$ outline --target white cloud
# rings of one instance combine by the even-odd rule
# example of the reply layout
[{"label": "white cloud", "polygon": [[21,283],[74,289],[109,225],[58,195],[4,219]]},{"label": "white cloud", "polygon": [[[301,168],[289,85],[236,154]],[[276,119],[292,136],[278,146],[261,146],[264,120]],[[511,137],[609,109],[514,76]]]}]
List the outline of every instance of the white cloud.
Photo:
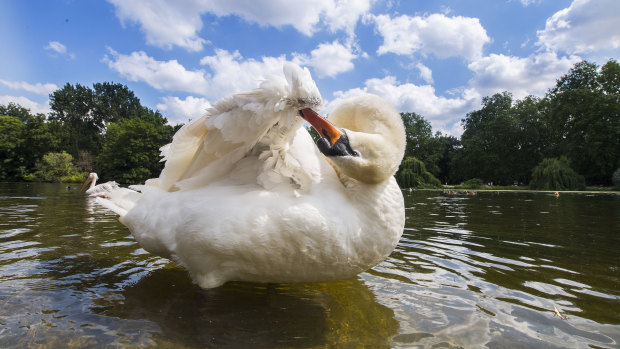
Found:
[{"label": "white cloud", "polygon": [[116,15],[123,24],[127,21],[139,23],[148,44],[169,49],[174,45],[193,51],[200,51],[207,41],[197,36],[203,25],[200,15],[203,11],[200,1],[182,0],[172,2],[161,0],[150,1],[146,0],[131,1],[119,0],[107,0],[116,6]]},{"label": "white cloud", "polygon": [[559,58],[555,53],[548,52],[523,58],[498,54],[493,54],[479,59],[469,64],[468,68],[476,74],[468,84],[480,94],[485,96],[504,91],[510,91],[516,99],[521,99],[529,94],[543,96],[547,90],[555,85],[555,80],[567,73],[572,66],[581,59],[575,56]]},{"label": "white cloud", "polygon": [[357,58],[358,56],[352,52],[350,47],[347,47],[341,44],[337,41],[330,43],[325,43],[319,44],[317,48],[311,51],[310,56],[304,55],[296,55],[296,63],[306,65],[312,66],[319,77],[323,77],[328,76],[332,78],[341,73],[352,70],[354,68],[353,59]]},{"label": "white cloud", "polygon": [[120,54],[109,48],[110,58],[107,54],[102,61],[108,64],[109,68],[118,72],[122,77],[132,81],[144,81],[149,85],[159,90],[176,91],[188,92],[198,94],[203,94],[210,88],[206,79],[205,72],[201,70],[194,71],[188,70],[176,60],[162,61],[158,61],[151,57],[142,51],[134,52],[129,55]]},{"label": "white cloud", "polygon": [[12,89],[19,89],[23,90],[37,94],[44,95],[48,95],[54,91],[58,89],[57,85],[50,83],[43,84],[41,83],[31,84],[26,82],[20,81],[9,81],[0,79],[0,83]]},{"label": "white cloud", "polygon": [[434,82],[431,69],[421,63],[417,63],[416,66],[420,72],[420,78],[422,78],[426,83],[431,84]]},{"label": "white cloud", "polygon": [[208,75],[208,87],[203,95],[213,99],[219,98],[234,93],[251,90],[257,88],[262,80],[269,76],[281,76],[283,64],[286,60],[285,56],[275,57],[264,57],[260,60],[250,59],[244,60],[238,51],[231,53],[225,50],[217,49],[214,56],[206,56],[201,59],[200,63],[210,68],[213,73]]},{"label": "white cloud", "polygon": [[429,85],[417,85],[409,83],[402,84],[391,75],[381,79],[376,78],[367,80],[364,87],[334,93],[335,99],[329,102],[326,106],[327,111],[333,110],[338,103],[344,99],[363,93],[370,93],[378,95],[390,102],[401,112],[414,112],[422,116],[431,123],[434,130],[438,130],[458,136],[455,132],[463,132],[453,125],[459,122],[467,113],[479,105],[480,96],[468,90],[463,91],[459,97],[451,98],[437,96],[435,89]]},{"label": "white cloud", "polygon": [[537,32],[539,45],[550,50],[565,52],[569,54],[579,54],[603,51],[618,55],[620,46],[620,0],[575,0],[569,7],[559,11],[547,19],[545,28]]},{"label": "white cloud", "polygon": [[67,49],[66,46],[59,42],[55,41],[50,41],[46,47],[45,48],[45,49],[53,51],[59,54],[65,54],[67,53]]},{"label": "white cloud", "polygon": [[378,54],[392,53],[406,55],[411,55],[415,53],[419,53],[424,56],[432,54],[439,58],[462,57],[468,60],[473,60],[481,56],[483,46],[491,40],[477,18],[464,17],[460,16],[448,17],[442,14],[434,14],[424,17],[412,17],[404,15],[393,18],[387,15],[373,16],[377,31],[383,36],[384,41],[377,51]]},{"label": "white cloud", "polygon": [[65,45],[57,41],[50,41],[47,46],[44,47],[45,50],[50,51],[51,51],[50,56],[55,57],[61,56],[65,56],[69,58],[70,59],[74,59],[75,55],[72,53],[68,53],[67,48]]},{"label": "white cloud", "polygon": [[227,95],[257,88],[264,79],[269,76],[281,76],[283,64],[286,60],[286,56],[274,57],[264,57],[260,60],[252,59],[245,59],[236,51],[232,53],[221,49],[216,50],[215,55],[203,57],[199,63],[209,68],[205,70],[188,70],[176,60],[158,61],[141,51],[125,55],[109,49],[110,56],[106,55],[103,60],[113,70],[117,71],[122,77],[132,81],[142,81],[155,88],[162,91],[181,91],[206,97],[211,100],[215,100]]},{"label": "white cloud", "polygon": [[168,96],[163,98],[163,103],[157,104],[156,108],[161,111],[166,112],[164,113],[169,119],[169,121],[176,124],[181,123],[186,123],[189,119],[193,119],[198,117],[205,113],[207,109],[211,107],[211,105],[207,99],[197,97],[189,96],[184,99],[177,97]]},{"label": "white cloud", "polygon": [[0,95],[0,104],[7,105],[11,102],[15,103],[30,110],[32,114],[40,113],[47,114],[51,111],[49,105],[49,100],[43,103],[39,103],[22,96],[16,96]]},{"label": "white cloud", "polygon": [[203,23],[201,16],[206,13],[210,13],[220,17],[235,15],[246,21],[263,26],[269,26],[280,27],[290,25],[303,34],[310,36],[323,24],[333,31],[344,30],[352,36],[359,17],[370,9],[370,0],[302,0],[294,1],[284,0],[262,1],[232,0],[181,0],[173,2],[161,0],[137,0],[133,1],[115,0],[107,0],[116,7],[116,15],[123,23],[127,21],[138,23],[145,34],[148,44],[160,47],[167,48],[178,46],[191,51],[200,51],[207,41],[199,36]]}]

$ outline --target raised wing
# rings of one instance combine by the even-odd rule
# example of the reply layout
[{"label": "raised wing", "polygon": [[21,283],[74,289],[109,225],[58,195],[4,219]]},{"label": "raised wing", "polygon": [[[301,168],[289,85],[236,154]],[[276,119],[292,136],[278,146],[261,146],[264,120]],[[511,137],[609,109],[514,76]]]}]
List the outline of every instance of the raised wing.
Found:
[{"label": "raised wing", "polygon": [[186,124],[174,135],[172,143],[162,147],[161,152],[166,166],[158,178],[147,181],[147,186],[155,186],[167,191],[186,190],[201,187],[229,173],[237,162],[255,149],[258,145],[272,149],[284,149],[283,144],[287,142],[301,124],[297,111],[305,107],[320,107],[321,98],[317,88],[308,71],[292,64],[286,64],[284,68],[284,77],[273,77],[262,82],[259,89],[251,92],[238,94],[223,98],[214,104],[205,115]]}]

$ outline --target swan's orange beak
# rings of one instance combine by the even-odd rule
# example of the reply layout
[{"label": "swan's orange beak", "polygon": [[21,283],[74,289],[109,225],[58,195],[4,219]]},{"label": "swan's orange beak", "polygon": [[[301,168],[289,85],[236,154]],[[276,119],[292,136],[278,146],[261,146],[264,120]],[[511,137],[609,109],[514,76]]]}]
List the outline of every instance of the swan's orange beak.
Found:
[{"label": "swan's orange beak", "polygon": [[331,123],[309,108],[301,109],[300,113],[303,118],[312,125],[314,129],[318,132],[321,137],[327,138],[332,146],[336,143],[336,142],[343,134],[343,132],[337,128]]}]

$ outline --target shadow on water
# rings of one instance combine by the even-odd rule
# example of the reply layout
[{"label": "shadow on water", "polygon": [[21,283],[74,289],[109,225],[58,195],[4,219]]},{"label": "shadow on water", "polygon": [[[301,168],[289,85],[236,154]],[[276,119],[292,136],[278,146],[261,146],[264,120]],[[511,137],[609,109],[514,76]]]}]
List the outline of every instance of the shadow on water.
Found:
[{"label": "shadow on water", "polygon": [[270,284],[230,283],[217,289],[203,290],[191,283],[186,272],[179,268],[155,270],[135,284],[125,288],[120,292],[112,291],[96,302],[94,308],[98,314],[118,318],[147,321],[157,326],[151,338],[153,344],[183,346],[206,346],[212,348],[271,348],[276,347],[299,348],[332,346],[336,344],[357,347],[368,345],[375,347],[389,347],[390,340],[396,333],[398,326],[392,310],[375,302],[374,296],[364,284],[356,278],[335,283],[315,284]]}]

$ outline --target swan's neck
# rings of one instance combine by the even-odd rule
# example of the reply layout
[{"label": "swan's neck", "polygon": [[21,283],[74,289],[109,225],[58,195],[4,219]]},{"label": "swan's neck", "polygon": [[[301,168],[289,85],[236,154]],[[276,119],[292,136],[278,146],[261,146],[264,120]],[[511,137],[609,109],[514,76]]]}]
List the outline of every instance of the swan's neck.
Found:
[{"label": "swan's neck", "polygon": [[91,189],[95,187],[98,177],[93,177],[93,178],[89,187],[89,189]]},{"label": "swan's neck", "polygon": [[377,224],[388,226],[394,226],[395,223],[400,222],[404,225],[405,214],[404,209],[404,200],[400,189],[394,177],[391,177],[387,180],[377,184],[368,184],[349,178],[343,182],[349,196],[356,204],[360,210],[361,217]]}]

